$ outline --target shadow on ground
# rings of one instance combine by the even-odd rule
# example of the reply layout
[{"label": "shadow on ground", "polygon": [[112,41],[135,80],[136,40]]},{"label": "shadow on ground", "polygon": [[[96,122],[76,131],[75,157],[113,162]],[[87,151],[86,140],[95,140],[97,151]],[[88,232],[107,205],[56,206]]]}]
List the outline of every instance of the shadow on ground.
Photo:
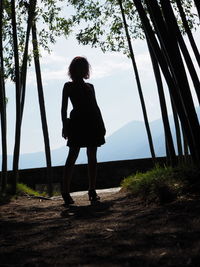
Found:
[{"label": "shadow on ground", "polygon": [[103,201],[94,205],[89,205],[83,196],[76,199],[77,205],[67,208],[62,206],[62,202],[58,200],[52,201],[41,201],[30,199],[20,199],[0,207],[1,209],[0,234],[1,239],[0,250],[1,266],[76,266],[80,265],[93,266],[140,266],[144,267],[149,266],[174,266],[178,267],[187,266],[198,266],[200,259],[200,200],[194,198],[180,200],[164,206],[153,205],[149,206],[144,205],[141,200],[126,196],[124,193],[118,193],[111,196],[106,195],[102,197]]}]

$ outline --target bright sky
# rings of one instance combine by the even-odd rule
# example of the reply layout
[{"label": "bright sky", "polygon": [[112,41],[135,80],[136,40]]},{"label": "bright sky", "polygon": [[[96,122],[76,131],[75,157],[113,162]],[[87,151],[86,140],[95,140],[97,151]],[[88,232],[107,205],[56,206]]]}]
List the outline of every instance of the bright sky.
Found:
[{"label": "bright sky", "polygon": [[[68,39],[60,38],[56,44],[52,48],[52,54],[44,53],[41,59],[41,68],[42,72],[45,101],[49,131],[51,150],[65,145],[66,141],[61,136],[61,117],[60,113],[62,90],[64,83],[68,81],[67,72],[67,68],[72,59],[77,55],[86,56],[92,67],[92,70],[90,82],[94,84],[96,92],[97,101],[101,110],[107,129],[107,137],[127,123],[133,120],[143,120],[143,117],[134,74],[130,59],[121,53],[108,53],[104,54],[98,49],[92,49],[88,46],[81,46],[76,42],[72,36]],[[27,90],[22,128],[21,145],[21,153],[28,153],[40,151],[44,151],[44,144],[41,123],[34,69],[30,67],[28,73]],[[156,88],[150,60],[146,46],[144,41],[134,41],[133,46],[141,79],[142,87],[147,107],[148,116],[150,121],[160,118],[160,112]],[[7,106],[8,134],[8,154],[12,154],[14,145],[15,117],[15,89],[14,84],[7,83],[6,88],[7,96],[9,100]],[[197,43],[200,41],[199,34],[195,34]]]}]

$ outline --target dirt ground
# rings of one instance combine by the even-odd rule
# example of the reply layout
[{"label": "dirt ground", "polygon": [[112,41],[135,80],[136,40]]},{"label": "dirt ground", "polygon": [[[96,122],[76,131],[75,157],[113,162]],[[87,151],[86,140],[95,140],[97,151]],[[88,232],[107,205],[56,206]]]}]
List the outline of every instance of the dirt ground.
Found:
[{"label": "dirt ground", "polygon": [[146,205],[139,199],[128,196],[127,193],[121,192],[117,193],[100,193],[101,198],[101,202],[95,205],[90,205],[86,194],[81,196],[74,197],[76,204],[69,208],[63,207],[61,198],[56,198],[52,200],[44,200],[25,197],[21,197],[6,204],[0,206],[0,266],[139,266],[143,267],[150,266],[172,266],[176,267],[191,266],[200,267],[200,199],[196,197],[183,198],[163,206],[157,205]]}]

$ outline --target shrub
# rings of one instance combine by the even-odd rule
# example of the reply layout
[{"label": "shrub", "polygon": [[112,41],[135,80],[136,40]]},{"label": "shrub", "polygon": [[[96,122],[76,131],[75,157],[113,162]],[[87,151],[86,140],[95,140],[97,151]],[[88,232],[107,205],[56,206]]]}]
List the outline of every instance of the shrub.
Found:
[{"label": "shrub", "polygon": [[149,202],[154,201],[159,201],[160,203],[164,203],[169,202],[182,195],[187,193],[191,193],[194,188],[196,189],[199,182],[200,171],[197,167],[185,165],[186,166],[179,166],[175,168],[169,167],[161,167],[157,164],[153,169],[148,171],[144,173],[137,173],[128,177],[123,180],[121,184],[123,188],[127,189],[133,195],[142,197],[144,200]]}]

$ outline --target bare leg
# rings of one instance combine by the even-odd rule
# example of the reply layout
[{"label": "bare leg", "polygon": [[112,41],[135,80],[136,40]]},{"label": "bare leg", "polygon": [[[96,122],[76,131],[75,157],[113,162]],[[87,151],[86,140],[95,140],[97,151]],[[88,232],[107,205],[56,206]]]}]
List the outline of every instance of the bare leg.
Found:
[{"label": "bare leg", "polygon": [[97,147],[88,147],[87,150],[88,164],[88,168],[89,184],[89,190],[95,189],[96,185],[96,178],[97,162],[96,154],[97,152]]},{"label": "bare leg", "polygon": [[71,147],[70,146],[68,155],[64,169],[63,181],[62,188],[62,192],[65,193],[69,193],[70,191],[70,184],[72,176],[73,170],[74,165],[78,156],[80,149],[79,147]]}]

